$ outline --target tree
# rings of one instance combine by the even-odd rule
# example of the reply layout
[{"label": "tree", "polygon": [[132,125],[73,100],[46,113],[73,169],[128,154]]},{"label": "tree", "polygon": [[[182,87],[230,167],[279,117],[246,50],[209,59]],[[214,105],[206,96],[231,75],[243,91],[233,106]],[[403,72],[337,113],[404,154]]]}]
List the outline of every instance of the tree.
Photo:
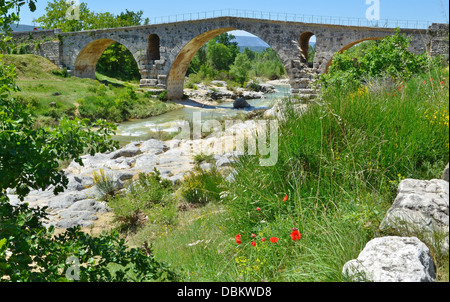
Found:
[{"label": "tree", "polygon": [[[33,118],[21,104],[10,97],[10,92],[16,90],[14,66],[4,66],[0,55],[0,214],[0,280],[5,281],[68,281],[66,273],[71,263],[66,260],[75,258],[80,262],[78,278],[82,281],[121,281],[176,280],[176,275],[165,265],[156,261],[148,248],[142,249],[129,249],[116,232],[105,234],[95,238],[76,229],[67,230],[64,234],[54,237],[54,227],[46,228],[41,221],[47,217],[46,208],[30,209],[27,204],[11,205],[5,191],[12,187],[22,201],[31,189],[46,188],[52,184],[56,195],[67,187],[68,180],[59,170],[58,159],[74,160],[82,165],[80,157],[85,151],[91,154],[113,150],[118,144],[110,139],[115,126],[102,121],[97,121],[98,131],[93,131],[87,120],[71,120],[63,119],[57,128],[35,128]],[[0,24],[7,34],[11,22],[18,19],[18,13],[9,13],[12,8],[18,10],[26,1],[8,1],[7,6],[0,5]],[[113,273],[107,268],[110,263],[119,264],[119,269]],[[133,278],[126,274],[131,271]],[[35,6],[29,5],[30,9],[34,10]]]},{"label": "tree", "polygon": [[251,68],[251,64],[249,58],[244,54],[238,54],[233,65],[232,65],[230,69],[230,73],[237,81],[239,83],[242,85],[247,81],[248,81],[248,73]]},{"label": "tree", "polygon": [[237,42],[231,42],[235,37],[227,33],[224,33],[210,40],[207,44],[207,63],[218,71],[224,70],[228,71],[230,67],[233,63],[235,59],[239,52],[239,48],[237,46]]},{"label": "tree", "polygon": [[52,2],[48,2],[46,9],[45,7],[46,14],[34,20],[36,22],[43,28],[48,29],[54,29],[56,28],[61,29],[62,32],[68,32],[79,31],[87,29],[91,29],[91,23],[93,20],[97,20],[93,14],[88,8],[86,3],[82,2],[77,8],[79,12],[79,19],[73,18],[69,20],[66,16],[66,14],[72,6],[70,1],[63,0],[55,0]]},{"label": "tree", "polygon": [[223,44],[213,42],[209,42],[207,46],[207,61],[209,65],[213,67],[218,71],[224,70],[228,71],[230,66],[234,60],[233,53],[228,47]]}]

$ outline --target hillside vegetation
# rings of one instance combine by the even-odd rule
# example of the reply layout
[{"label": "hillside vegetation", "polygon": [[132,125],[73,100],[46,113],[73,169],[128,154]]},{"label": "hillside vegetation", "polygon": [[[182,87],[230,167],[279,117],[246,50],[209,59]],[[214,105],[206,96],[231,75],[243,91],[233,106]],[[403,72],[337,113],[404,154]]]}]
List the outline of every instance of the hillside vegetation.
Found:
[{"label": "hillside vegetation", "polygon": [[181,107],[175,104],[166,103],[139,89],[138,84],[121,81],[97,74],[97,80],[70,77],[64,69],[60,69],[47,59],[31,54],[23,55],[4,55],[5,64],[12,64],[16,66],[17,79],[16,83],[20,90],[11,94],[15,99],[25,105],[34,116],[38,118],[38,124],[56,124],[60,118],[65,117],[71,118],[76,117],[87,118],[93,121],[100,118],[113,122],[120,122],[130,119],[136,119],[154,116]]}]

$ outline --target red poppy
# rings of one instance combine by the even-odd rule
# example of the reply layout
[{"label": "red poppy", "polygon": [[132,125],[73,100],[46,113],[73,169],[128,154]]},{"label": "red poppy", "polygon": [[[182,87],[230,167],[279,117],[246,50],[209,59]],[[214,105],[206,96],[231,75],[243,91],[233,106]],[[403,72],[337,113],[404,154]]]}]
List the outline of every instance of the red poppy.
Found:
[{"label": "red poppy", "polygon": [[426,81],[423,81],[423,84],[426,84]]},{"label": "red poppy", "polygon": [[444,81],[441,81],[440,84],[444,84]]},{"label": "red poppy", "polygon": [[286,195],[283,200],[285,202],[289,199],[288,195]]},{"label": "red poppy", "polygon": [[301,233],[297,230],[299,229],[294,228],[293,231],[290,236],[292,237],[290,238],[294,241],[302,239],[301,238]]},{"label": "red poppy", "polygon": [[236,237],[236,242],[237,244],[241,244],[241,235],[236,235],[235,239]]},{"label": "red poppy", "polygon": [[433,78],[430,78],[430,81],[433,81]]},{"label": "red poppy", "polygon": [[261,241],[264,242],[265,242],[266,239],[265,238],[261,238]]},{"label": "red poppy", "polygon": [[251,244],[254,248],[256,246],[256,242],[254,241],[252,241]]},{"label": "red poppy", "polygon": [[256,238],[258,236],[256,234],[252,234],[252,238]]},{"label": "red poppy", "polygon": [[279,239],[280,238],[275,237],[271,237],[270,240],[272,243],[277,243]]},{"label": "red poppy", "polygon": [[256,209],[257,211],[261,211],[261,208],[257,207]]}]

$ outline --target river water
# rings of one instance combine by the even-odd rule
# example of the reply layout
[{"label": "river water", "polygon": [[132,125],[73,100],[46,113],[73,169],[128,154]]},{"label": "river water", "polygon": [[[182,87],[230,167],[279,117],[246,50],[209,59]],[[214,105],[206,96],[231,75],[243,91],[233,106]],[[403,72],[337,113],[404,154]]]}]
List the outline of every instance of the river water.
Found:
[{"label": "river water", "polygon": [[[164,134],[177,133],[180,129],[187,121],[192,122],[194,113],[201,112],[201,117],[203,121],[213,119],[224,119],[235,116],[240,113],[261,109],[269,109],[280,99],[290,95],[290,85],[274,85],[277,90],[275,93],[265,94],[265,97],[260,99],[246,100],[252,107],[243,109],[233,109],[233,102],[225,102],[217,106],[200,106],[194,102],[186,102],[187,106],[177,110],[171,111],[161,115],[145,119],[136,120],[132,120],[122,123],[118,126],[117,133],[113,138],[118,141],[122,146],[134,141],[144,141],[156,136],[157,139],[159,134]],[[161,135],[161,139],[165,136]]]}]

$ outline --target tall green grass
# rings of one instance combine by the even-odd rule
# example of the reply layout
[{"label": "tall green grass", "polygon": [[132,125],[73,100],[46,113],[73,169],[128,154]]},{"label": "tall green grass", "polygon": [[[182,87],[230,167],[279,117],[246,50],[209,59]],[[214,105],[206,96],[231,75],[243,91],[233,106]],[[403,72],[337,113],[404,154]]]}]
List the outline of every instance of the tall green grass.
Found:
[{"label": "tall green grass", "polygon": [[[348,261],[356,258],[371,238],[385,235],[378,230],[379,224],[394,201],[399,183],[404,178],[430,179],[439,178],[449,159],[449,129],[448,68],[418,76],[407,82],[393,85],[385,81],[374,81],[357,91],[327,90],[321,101],[310,105],[307,111],[301,114],[294,110],[287,99],[286,119],[280,123],[278,163],[272,167],[260,167],[258,158],[247,156],[241,158],[235,166],[237,172],[232,183],[222,183],[221,199],[190,211],[180,212],[177,221],[169,225],[160,226],[157,233],[154,226],[145,228],[130,240],[138,244],[150,238],[158,259],[168,262],[182,271],[185,281],[257,281],[332,282],[349,281],[341,274],[343,265]],[[290,236],[293,228],[297,228],[302,235],[300,240],[294,242]],[[241,245],[236,242],[235,235],[241,235]],[[272,243],[270,239],[277,237],[279,241]]]}]

